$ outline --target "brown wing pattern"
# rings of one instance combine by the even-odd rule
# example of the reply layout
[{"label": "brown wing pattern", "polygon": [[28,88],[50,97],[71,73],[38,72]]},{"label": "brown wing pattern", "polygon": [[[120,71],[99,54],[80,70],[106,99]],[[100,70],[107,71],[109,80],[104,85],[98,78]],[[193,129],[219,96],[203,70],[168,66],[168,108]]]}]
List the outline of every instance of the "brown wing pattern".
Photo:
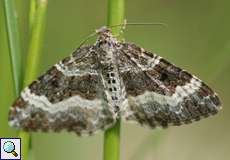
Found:
[{"label": "brown wing pattern", "polygon": [[194,76],[170,63],[164,59],[156,55],[142,49],[133,44],[124,43],[122,49],[123,53],[129,57],[125,60],[137,63],[138,67],[124,71],[121,66],[121,75],[126,89],[128,104],[122,111],[122,117],[128,121],[134,121],[144,125],[150,126],[152,129],[156,126],[180,125],[184,123],[190,123],[193,121],[201,120],[199,119],[214,114],[220,109],[220,101],[216,94],[203,82]]},{"label": "brown wing pattern", "polygon": [[46,131],[50,130],[59,131],[64,129],[75,132],[79,135],[84,134],[90,134],[102,129],[108,128],[114,124],[115,120],[114,113],[111,111],[105,98],[103,86],[101,78],[97,72],[95,54],[89,54],[94,51],[93,46],[86,46],[76,50],[72,55],[66,58],[54,66],[44,74],[22,91],[21,95],[15,102],[11,108],[9,116],[9,122],[11,126],[29,131],[35,131],[39,130]]}]

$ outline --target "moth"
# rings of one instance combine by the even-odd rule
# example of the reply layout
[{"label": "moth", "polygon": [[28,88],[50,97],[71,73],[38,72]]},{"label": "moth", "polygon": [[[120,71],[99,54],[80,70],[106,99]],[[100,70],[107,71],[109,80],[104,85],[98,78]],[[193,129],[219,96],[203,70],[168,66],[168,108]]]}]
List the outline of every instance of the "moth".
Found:
[{"label": "moth", "polygon": [[135,122],[153,129],[158,126],[166,127],[170,125],[176,125],[187,124],[215,114],[220,110],[221,106],[220,100],[215,92],[203,82],[195,76],[169,62],[163,58],[131,43],[121,42],[111,35],[111,30],[107,27],[102,27],[96,31],[97,39],[95,44],[82,46],[76,49],[73,53],[56,64],[45,73],[23,90],[10,109],[9,116],[9,122],[10,126],[29,131],[58,131],[65,130],[74,132],[78,135],[90,135],[98,131],[107,129],[113,126],[118,118],[129,122]]}]

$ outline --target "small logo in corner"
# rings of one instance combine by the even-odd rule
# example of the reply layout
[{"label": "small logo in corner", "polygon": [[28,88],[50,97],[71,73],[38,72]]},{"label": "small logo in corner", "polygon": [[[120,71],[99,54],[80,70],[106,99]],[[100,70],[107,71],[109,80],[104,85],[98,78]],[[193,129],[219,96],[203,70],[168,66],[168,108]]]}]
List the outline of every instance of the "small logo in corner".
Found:
[{"label": "small logo in corner", "polygon": [[0,138],[0,143],[1,149],[0,160],[21,160],[21,139],[19,138]]}]

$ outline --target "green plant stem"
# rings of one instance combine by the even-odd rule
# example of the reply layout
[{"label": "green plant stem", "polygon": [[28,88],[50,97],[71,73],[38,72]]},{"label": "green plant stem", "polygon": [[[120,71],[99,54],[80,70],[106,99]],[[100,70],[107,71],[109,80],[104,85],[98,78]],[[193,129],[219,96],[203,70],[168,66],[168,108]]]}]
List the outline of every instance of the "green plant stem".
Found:
[{"label": "green plant stem", "polygon": [[40,56],[40,52],[43,36],[44,31],[46,14],[47,4],[47,0],[38,0],[37,8],[35,13],[33,13],[34,15],[33,21],[30,25],[32,26],[31,31],[31,35],[29,47],[28,52],[27,63],[25,73],[24,81],[23,86],[27,86],[30,82],[36,78],[38,73],[38,67]]},{"label": "green plant stem", "polygon": [[17,19],[17,14],[14,2],[14,0],[4,0],[4,5],[5,17],[7,29],[7,33],[10,57],[11,59],[11,68],[13,76],[14,85],[15,91],[16,96],[18,96],[20,92],[22,83],[22,63],[20,43],[18,22]]},{"label": "green plant stem", "polygon": [[[120,158],[120,120],[118,120],[114,126],[106,131],[104,135],[104,160],[119,160]],[[116,25],[118,24],[122,24],[124,21],[124,0],[108,0],[108,21],[107,19],[108,26]],[[120,35],[121,31],[121,27],[113,27],[112,30],[113,35]],[[123,37],[119,36],[120,39]]]},{"label": "green plant stem", "polygon": [[6,18],[4,6],[4,0],[0,1],[0,25],[1,23],[0,32],[0,83],[0,133],[0,137],[15,137],[16,133],[13,129],[9,127],[8,122],[8,117],[9,107],[12,102],[13,99],[15,99],[16,88],[14,84],[15,84],[13,80],[13,75],[12,71],[13,71],[11,63],[10,52],[7,30]]},{"label": "green plant stem", "polygon": [[[108,10],[107,25],[110,26],[122,24],[124,23],[124,4],[125,4],[124,0],[108,0]],[[114,27],[113,26],[112,31],[113,35],[120,35],[120,37],[117,37],[121,39],[122,38],[120,34],[121,32],[122,26]]]},{"label": "green plant stem", "polygon": [[[30,14],[30,23],[31,35],[28,52],[27,62],[24,80],[23,87],[27,86],[31,81],[35,79],[38,73],[38,67],[40,56],[41,43],[43,38],[43,34],[45,25],[45,21],[47,5],[47,0],[38,0],[36,11],[31,11]],[[23,160],[27,160],[28,149],[30,137],[29,133],[22,131],[19,134],[22,140],[22,154]]]},{"label": "green plant stem", "polygon": [[32,28],[34,21],[34,20],[36,13],[36,0],[30,0],[30,4],[29,15],[29,24],[30,34],[32,29]]},{"label": "green plant stem", "polygon": [[120,120],[118,120],[114,126],[106,131],[104,135],[104,160],[119,160],[120,158]]}]

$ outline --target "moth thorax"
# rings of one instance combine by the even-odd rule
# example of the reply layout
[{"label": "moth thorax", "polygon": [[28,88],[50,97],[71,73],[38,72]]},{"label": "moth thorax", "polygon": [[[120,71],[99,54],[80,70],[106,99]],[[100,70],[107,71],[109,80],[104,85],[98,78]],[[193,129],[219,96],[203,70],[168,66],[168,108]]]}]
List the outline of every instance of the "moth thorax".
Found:
[{"label": "moth thorax", "polygon": [[112,36],[113,35],[109,33],[107,34],[99,34],[98,41],[97,39],[97,43],[96,45],[104,51],[107,52],[114,50],[116,48],[116,44],[118,43],[116,39]]},{"label": "moth thorax", "polygon": [[102,68],[107,68],[109,66],[114,66],[112,65],[116,64],[116,50],[115,48],[108,45],[108,43],[104,44],[106,45],[101,46],[101,47],[100,51],[101,50],[98,56],[99,56],[100,62],[104,67]]},{"label": "moth thorax", "polygon": [[100,48],[104,51],[107,52],[111,51],[115,49],[116,43],[112,37],[110,37],[106,39],[99,39],[97,44],[99,47]]}]

